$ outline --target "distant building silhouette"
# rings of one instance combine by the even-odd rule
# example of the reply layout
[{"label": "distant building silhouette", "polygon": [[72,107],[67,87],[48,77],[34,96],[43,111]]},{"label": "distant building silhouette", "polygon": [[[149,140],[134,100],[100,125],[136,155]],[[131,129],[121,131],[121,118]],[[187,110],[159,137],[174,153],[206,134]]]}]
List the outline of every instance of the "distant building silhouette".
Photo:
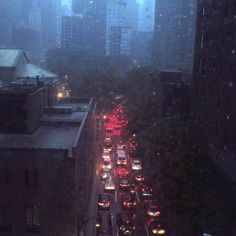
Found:
[{"label": "distant building silhouette", "polygon": [[[94,1],[84,0],[73,0],[72,3],[72,9],[74,13],[74,17],[81,16],[82,31],[82,35],[81,35],[83,43],[82,50],[88,54],[93,55],[105,55],[106,25],[107,3],[105,0],[98,0]],[[73,28],[77,28],[76,26]]]},{"label": "distant building silhouette", "polygon": [[78,15],[73,15],[75,16],[63,16],[62,19],[62,24],[61,43],[61,48],[65,49],[66,50],[75,50],[82,51],[83,47],[83,26],[82,17]]},{"label": "distant building silhouette", "polygon": [[192,71],[193,55],[194,44],[195,26],[195,15],[196,5],[195,0],[156,0],[155,19],[154,37],[153,48],[153,62],[159,69],[164,70],[173,69],[177,69]]}]

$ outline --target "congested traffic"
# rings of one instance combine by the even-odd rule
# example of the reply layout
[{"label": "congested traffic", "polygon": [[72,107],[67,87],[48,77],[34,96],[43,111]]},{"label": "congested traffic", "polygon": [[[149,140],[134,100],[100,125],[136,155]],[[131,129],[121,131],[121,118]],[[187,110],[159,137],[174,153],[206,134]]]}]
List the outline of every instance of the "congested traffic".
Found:
[{"label": "congested traffic", "polygon": [[117,106],[111,114],[106,114],[99,118],[102,120],[101,150],[97,170],[97,205],[96,228],[96,235],[134,235],[141,236],[148,235],[167,235],[163,222],[161,211],[157,201],[157,197],[151,186],[147,184],[141,158],[134,157],[131,152],[137,145],[134,140],[128,140],[124,137],[124,133],[127,122],[122,106]]}]

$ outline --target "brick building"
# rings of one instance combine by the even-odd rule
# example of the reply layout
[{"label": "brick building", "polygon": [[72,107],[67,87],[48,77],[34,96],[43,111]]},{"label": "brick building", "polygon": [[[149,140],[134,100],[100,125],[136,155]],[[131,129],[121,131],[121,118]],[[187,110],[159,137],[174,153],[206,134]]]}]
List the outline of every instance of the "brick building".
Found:
[{"label": "brick building", "polygon": [[45,81],[23,79],[19,80],[0,90],[0,106],[2,110],[0,117],[1,121],[0,140],[0,236],[12,235],[16,236],[29,235],[57,236],[78,235],[86,216],[94,164],[93,142],[94,138],[94,119],[95,105],[90,98],[67,98],[56,101],[51,93],[55,93],[54,87],[56,83],[55,79],[49,82]]},{"label": "brick building", "polygon": [[197,122],[198,122],[203,139],[210,156],[220,168],[224,172],[234,181],[236,181],[236,174],[235,170],[236,166],[236,88],[235,84],[236,64],[236,21],[235,17],[236,13],[236,2],[233,0],[220,0],[216,1],[211,0],[207,1],[199,0],[197,11],[197,23],[195,51],[194,66],[194,77],[193,81],[195,92],[194,110]]}]

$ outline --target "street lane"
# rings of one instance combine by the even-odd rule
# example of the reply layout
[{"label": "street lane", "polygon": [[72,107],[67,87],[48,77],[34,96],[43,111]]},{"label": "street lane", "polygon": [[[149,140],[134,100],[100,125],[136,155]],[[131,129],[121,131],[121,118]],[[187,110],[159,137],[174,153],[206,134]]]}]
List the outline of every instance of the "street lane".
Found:
[{"label": "street lane", "polygon": [[[110,136],[109,132],[109,136],[112,140],[112,149],[111,156],[112,168],[110,172],[111,177],[115,183],[115,189],[112,194],[114,198],[109,212],[105,213],[104,212],[101,214],[105,215],[110,212],[112,215],[112,228],[111,232],[107,232],[99,233],[96,235],[111,236],[120,236],[117,224],[117,214],[123,211],[121,204],[121,195],[124,194],[120,190],[119,186],[119,182],[117,174],[117,169],[118,167],[116,163],[116,149],[118,141],[122,140],[121,136],[122,132],[117,132],[116,135]],[[128,162],[126,168],[129,173],[129,180],[130,184],[134,183],[137,189],[135,193],[136,198],[137,202],[137,208],[135,212],[135,231],[133,236],[151,236],[149,232],[148,228],[146,224],[148,218],[145,216],[144,209],[142,201],[138,192],[140,189],[140,184],[136,184],[134,180],[134,173],[131,167],[131,159],[129,155],[129,151],[126,147],[127,158]],[[105,181],[101,181],[100,174],[101,176],[101,172],[103,161],[102,154],[101,152],[99,159],[96,172],[97,184],[97,193],[104,193],[104,185]],[[105,125],[104,124],[100,142],[101,146],[107,135]]]}]

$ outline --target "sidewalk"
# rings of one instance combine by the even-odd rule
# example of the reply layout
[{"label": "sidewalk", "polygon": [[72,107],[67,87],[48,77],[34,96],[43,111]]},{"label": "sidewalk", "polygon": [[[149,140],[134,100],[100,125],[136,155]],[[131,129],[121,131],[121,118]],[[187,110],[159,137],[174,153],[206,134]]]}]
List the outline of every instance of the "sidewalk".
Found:
[{"label": "sidewalk", "polygon": [[97,198],[96,200],[97,194],[97,178],[96,173],[97,169],[97,165],[100,152],[100,144],[99,146],[101,139],[101,128],[100,126],[99,134],[96,140],[95,141],[95,146],[94,157],[93,176],[90,191],[90,197],[89,202],[88,213],[86,217],[86,219],[89,219],[86,224],[83,232],[80,236],[95,236],[96,234],[96,230],[95,223],[96,225],[97,208],[96,203],[97,205]]}]

